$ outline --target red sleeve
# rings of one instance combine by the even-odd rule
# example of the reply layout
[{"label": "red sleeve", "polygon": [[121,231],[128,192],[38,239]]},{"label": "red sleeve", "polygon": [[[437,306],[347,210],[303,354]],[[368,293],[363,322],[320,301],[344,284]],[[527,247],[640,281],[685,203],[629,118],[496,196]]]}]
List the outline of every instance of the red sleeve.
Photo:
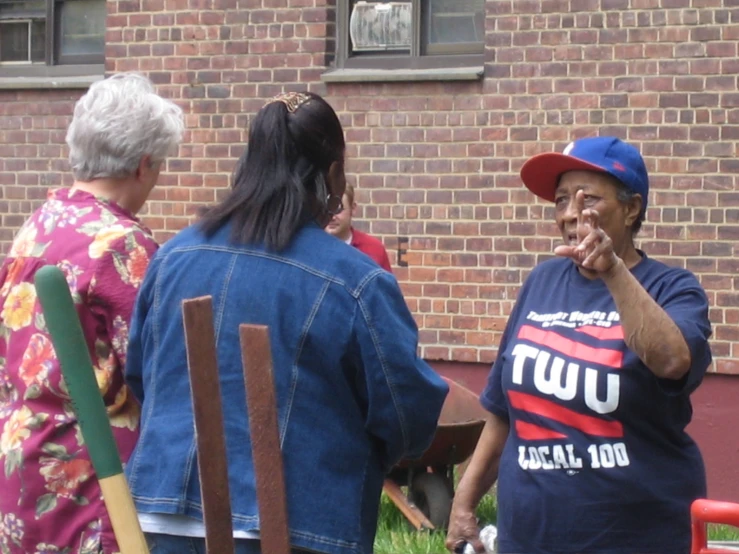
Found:
[{"label": "red sleeve", "polygon": [[379,265],[388,272],[392,273],[392,270],[387,252],[383,244],[380,240],[365,233],[353,229],[352,245],[370,257]]},{"label": "red sleeve", "polygon": [[382,268],[386,270],[392,274],[392,269],[390,264],[388,255],[386,250],[382,244],[380,244],[377,254],[377,257],[374,258]]}]

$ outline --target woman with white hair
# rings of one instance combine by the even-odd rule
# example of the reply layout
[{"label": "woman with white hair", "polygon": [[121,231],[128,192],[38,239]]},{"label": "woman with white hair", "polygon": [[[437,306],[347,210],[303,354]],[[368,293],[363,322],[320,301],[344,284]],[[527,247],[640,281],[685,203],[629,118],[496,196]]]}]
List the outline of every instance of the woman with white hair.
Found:
[{"label": "woman with white hair", "polygon": [[151,234],[136,217],[156,183],[164,159],[179,144],[184,128],[181,108],[157,95],[150,81],[141,75],[126,72],[95,83],[76,105],[66,139],[75,180],[72,187],[51,191],[46,202],[23,224],[0,271],[0,466],[0,551],[4,554],[43,554],[60,551],[69,554],[107,554],[119,551],[87,451],[82,447],[79,429],[33,286],[35,271],[47,264],[56,264],[65,273],[79,314],[99,386],[122,458],[126,461],[138,437],[139,407],[123,380],[129,321],[135,298],[150,258],[158,248]]}]

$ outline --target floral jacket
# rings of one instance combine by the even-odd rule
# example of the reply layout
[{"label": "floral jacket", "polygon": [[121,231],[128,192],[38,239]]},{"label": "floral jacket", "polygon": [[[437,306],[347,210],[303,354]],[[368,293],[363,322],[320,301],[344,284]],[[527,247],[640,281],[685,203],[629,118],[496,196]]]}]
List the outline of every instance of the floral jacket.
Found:
[{"label": "floral jacket", "polygon": [[65,272],[86,338],[96,375],[123,461],[127,460],[137,439],[140,407],[122,379],[128,340],[128,326],[134,301],[150,259],[157,247],[149,231],[130,213],[115,204],[82,191],[61,189],[50,192],[46,203],[32,215],[19,232],[0,272],[0,554],[65,554],[112,553],[118,550],[97,480],[85,447],[46,327],[33,282],[35,272],[45,264],[55,264]]}]

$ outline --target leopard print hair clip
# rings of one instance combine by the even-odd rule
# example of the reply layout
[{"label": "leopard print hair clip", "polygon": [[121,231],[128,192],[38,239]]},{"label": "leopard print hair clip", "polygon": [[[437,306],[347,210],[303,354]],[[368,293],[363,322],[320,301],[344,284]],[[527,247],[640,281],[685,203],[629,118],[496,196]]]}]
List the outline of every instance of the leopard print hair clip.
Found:
[{"label": "leopard print hair clip", "polygon": [[294,113],[302,105],[310,100],[311,98],[308,94],[296,92],[288,92],[277,95],[265,103],[265,106],[277,102],[282,102],[286,106],[288,113]]}]

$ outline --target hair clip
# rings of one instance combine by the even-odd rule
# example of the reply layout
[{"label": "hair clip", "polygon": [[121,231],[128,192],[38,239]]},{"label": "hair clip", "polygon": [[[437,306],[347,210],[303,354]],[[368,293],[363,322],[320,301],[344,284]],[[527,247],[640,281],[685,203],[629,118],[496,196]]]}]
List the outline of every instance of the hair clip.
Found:
[{"label": "hair clip", "polygon": [[306,93],[292,92],[287,92],[278,95],[269,100],[265,104],[265,106],[276,102],[282,102],[286,106],[288,113],[293,113],[302,105],[312,98]]}]

